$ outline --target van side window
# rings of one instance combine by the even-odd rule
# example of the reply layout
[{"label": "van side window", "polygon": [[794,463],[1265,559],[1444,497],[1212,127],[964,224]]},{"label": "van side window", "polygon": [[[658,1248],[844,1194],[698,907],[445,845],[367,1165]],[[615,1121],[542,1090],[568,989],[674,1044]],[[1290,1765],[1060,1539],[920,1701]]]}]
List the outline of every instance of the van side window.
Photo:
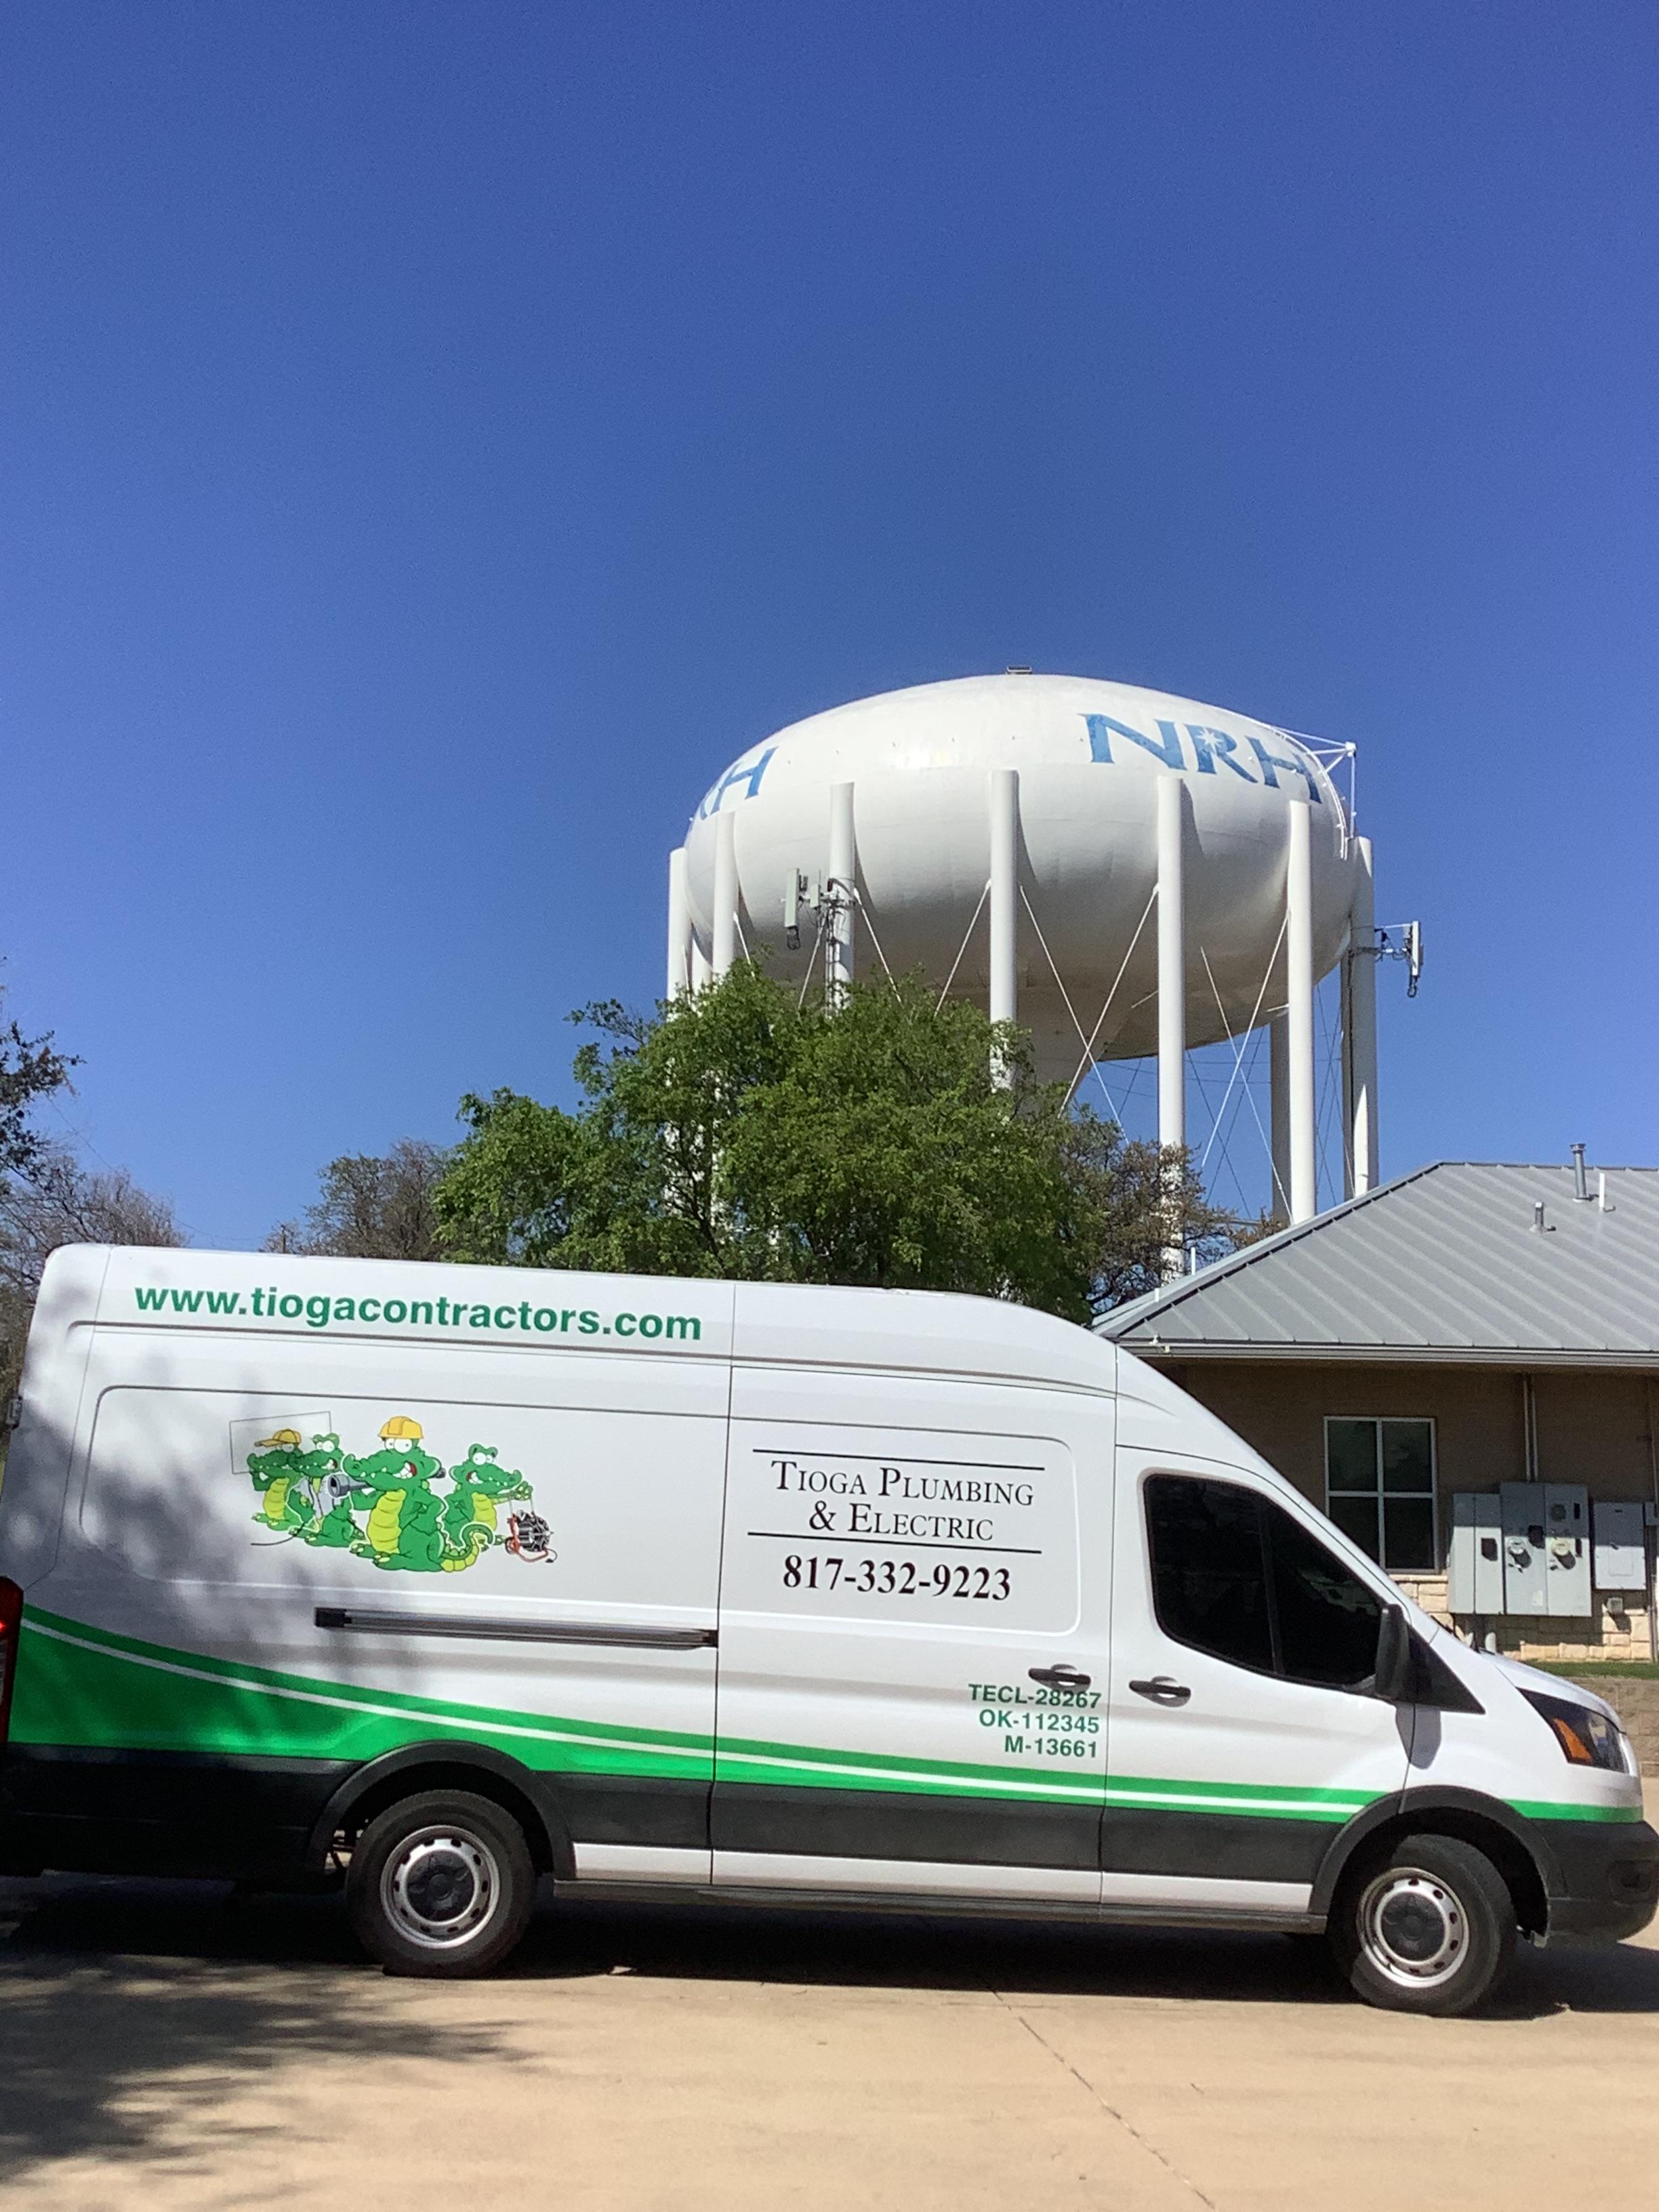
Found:
[{"label": "van side window", "polygon": [[1154,1476],[1146,1484],[1146,1504],[1157,1619],[1165,1632],[1177,1641],[1257,1671],[1273,1672],[1273,1644],[1265,1567],[1254,1494],[1234,1485],[1170,1476]]},{"label": "van side window", "polygon": [[1354,1686],[1375,1673],[1382,1607],[1381,1600],[1304,1527],[1270,1501],[1259,1501],[1272,1570],[1271,1584],[1276,1617],[1278,1671],[1292,1680],[1335,1686]]},{"label": "van side window", "polygon": [[1182,1476],[1155,1475],[1146,1484],[1146,1506],[1156,1615],[1160,1626],[1173,1639],[1232,1663],[1313,1685],[1355,1688],[1374,1672],[1382,1607],[1380,1598],[1294,1518],[1271,1501],[1239,1485]]}]

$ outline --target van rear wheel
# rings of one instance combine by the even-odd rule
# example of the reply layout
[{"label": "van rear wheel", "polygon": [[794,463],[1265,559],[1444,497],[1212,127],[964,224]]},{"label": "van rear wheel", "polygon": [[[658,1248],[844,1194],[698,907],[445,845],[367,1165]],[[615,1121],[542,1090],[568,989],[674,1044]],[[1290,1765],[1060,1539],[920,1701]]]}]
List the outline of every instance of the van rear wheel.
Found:
[{"label": "van rear wheel", "polygon": [[1424,1834],[1403,1838],[1382,1858],[1370,1860],[1348,1885],[1330,1926],[1333,1946],[1346,1977],[1358,1996],[1380,2008],[1445,2017],[1467,2012],[1495,1991],[1512,1961],[1518,1931],[1514,1900],[1498,1869],[1476,1848],[1455,1838]]},{"label": "van rear wheel", "polygon": [[524,1833],[513,1816],[485,1798],[462,1792],[433,1791],[404,1799],[377,1815],[356,1839],[345,1885],[349,1914],[358,1939],[390,1974],[460,1978],[487,1973],[506,1959],[525,1932],[534,1905],[536,1875]]}]

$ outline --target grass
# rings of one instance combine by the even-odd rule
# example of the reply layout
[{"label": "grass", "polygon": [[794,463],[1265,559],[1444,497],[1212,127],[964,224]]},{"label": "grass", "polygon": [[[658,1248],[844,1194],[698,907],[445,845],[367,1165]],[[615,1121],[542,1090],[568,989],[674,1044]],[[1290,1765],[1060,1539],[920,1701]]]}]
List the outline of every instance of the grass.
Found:
[{"label": "grass", "polygon": [[1659,1665],[1650,1662],[1623,1661],[1533,1661],[1528,1662],[1542,1671],[1566,1677],[1599,1677],[1650,1680],[1659,1680]]}]

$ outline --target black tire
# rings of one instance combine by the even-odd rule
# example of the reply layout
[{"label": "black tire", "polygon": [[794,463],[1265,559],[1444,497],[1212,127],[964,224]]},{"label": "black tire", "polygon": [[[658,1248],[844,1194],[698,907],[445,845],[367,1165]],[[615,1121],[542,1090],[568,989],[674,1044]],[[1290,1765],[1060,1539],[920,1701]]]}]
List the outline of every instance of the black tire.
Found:
[{"label": "black tire", "polygon": [[1404,1837],[1381,1856],[1371,1858],[1346,1883],[1328,1933],[1342,1974],[1360,1998],[1378,2008],[1436,2016],[1451,2016],[1468,2012],[1493,1993],[1513,1962],[1517,1936],[1516,1907],[1502,1875],[1479,1849],[1455,1838],[1429,1834]]},{"label": "black tire", "polygon": [[355,1842],[346,1882],[347,1909],[359,1941],[390,1974],[453,1978],[483,1975],[499,1966],[519,1943],[533,1910],[537,1877],[523,1831],[511,1814],[485,1798],[459,1791],[436,1790],[405,1798],[375,1816]]}]

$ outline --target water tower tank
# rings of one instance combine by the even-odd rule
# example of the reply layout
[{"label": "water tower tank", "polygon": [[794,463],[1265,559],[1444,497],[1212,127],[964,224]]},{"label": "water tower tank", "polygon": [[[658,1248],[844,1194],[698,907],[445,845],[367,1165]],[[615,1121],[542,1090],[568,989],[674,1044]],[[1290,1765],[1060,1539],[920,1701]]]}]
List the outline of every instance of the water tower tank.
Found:
[{"label": "water tower tank", "polygon": [[[1311,1009],[1298,1003],[1370,928],[1370,863],[1324,763],[1306,744],[1267,724],[1188,698],[1097,679],[1012,672],[902,690],[815,714],[750,747],[713,781],[696,809],[671,879],[670,989],[684,988],[745,947],[779,975],[799,981],[822,951],[825,913],[861,969],[921,968],[936,986],[975,995],[1030,1030],[1042,1073],[1072,1080],[1090,1061],[1161,1053],[1167,1079],[1170,1052],[1239,1036],[1286,1008],[1311,1066]],[[1185,1123],[1161,1081],[1160,1132],[1179,1142]],[[1375,1155],[1374,1103],[1368,1092],[1364,1152]],[[848,891],[845,918],[837,921],[836,887]],[[1301,1069],[1290,1069],[1292,1107]]]}]

